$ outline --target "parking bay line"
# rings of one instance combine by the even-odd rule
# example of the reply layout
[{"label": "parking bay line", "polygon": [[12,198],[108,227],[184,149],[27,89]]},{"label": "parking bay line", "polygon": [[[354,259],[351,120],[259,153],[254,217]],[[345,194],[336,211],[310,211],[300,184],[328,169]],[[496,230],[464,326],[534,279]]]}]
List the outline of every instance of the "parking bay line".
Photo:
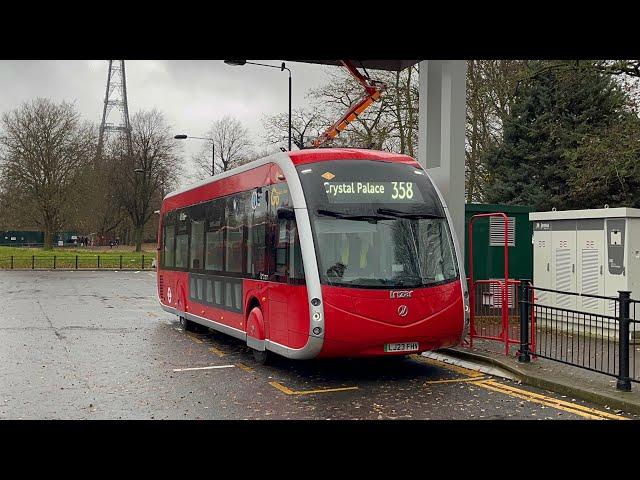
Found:
[{"label": "parking bay line", "polygon": [[328,393],[333,392],[353,390],[357,390],[359,388],[357,386],[353,387],[344,387],[334,388],[320,389],[300,391],[295,391],[290,389],[283,385],[278,382],[273,381],[268,383],[280,391],[288,395],[302,395],[322,393]]},{"label": "parking bay line", "polygon": [[540,404],[578,415],[589,419],[600,420],[606,419],[623,420],[629,420],[624,417],[577,404],[550,397],[521,389],[502,384],[493,380],[476,381],[474,384],[486,389],[494,391],[531,402]]},{"label": "parking bay line", "polygon": [[219,349],[215,347],[210,347],[209,350],[218,356],[221,357],[225,355],[225,353]]},{"label": "parking bay line", "polygon": [[238,367],[248,372],[252,372],[253,370],[254,369],[242,363],[238,363],[237,366]]},{"label": "parking bay line", "polygon": [[228,365],[207,366],[205,367],[197,367],[185,368],[173,369],[173,372],[194,371],[201,370],[209,370],[216,369],[231,368],[236,367],[236,365],[230,364]]},{"label": "parking bay line", "polygon": [[187,334],[188,337],[192,339],[195,343],[199,344],[203,344],[203,340],[190,334]]}]

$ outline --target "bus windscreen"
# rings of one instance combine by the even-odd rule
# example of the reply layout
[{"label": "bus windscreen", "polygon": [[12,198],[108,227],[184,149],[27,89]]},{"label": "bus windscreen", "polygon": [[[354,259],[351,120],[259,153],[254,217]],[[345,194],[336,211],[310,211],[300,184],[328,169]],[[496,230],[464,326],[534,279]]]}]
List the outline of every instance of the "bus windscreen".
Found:
[{"label": "bus windscreen", "polygon": [[433,185],[423,170],[409,164],[363,160],[342,160],[320,162],[298,167],[312,226],[321,282],[326,284],[365,288],[410,288],[430,286],[455,280],[458,274],[451,235],[442,204]]}]

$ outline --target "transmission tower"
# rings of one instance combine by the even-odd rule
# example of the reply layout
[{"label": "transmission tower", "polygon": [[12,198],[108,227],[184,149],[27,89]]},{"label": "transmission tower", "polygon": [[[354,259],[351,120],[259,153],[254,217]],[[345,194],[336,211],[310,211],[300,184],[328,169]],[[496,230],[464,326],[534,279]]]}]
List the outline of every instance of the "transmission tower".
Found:
[{"label": "transmission tower", "polygon": [[132,153],[131,130],[128,108],[126,84],[125,64],[125,60],[109,60],[109,65],[105,98],[102,119],[99,134],[98,153],[98,157],[102,156],[102,151],[108,139],[115,132],[124,142],[129,153]]}]

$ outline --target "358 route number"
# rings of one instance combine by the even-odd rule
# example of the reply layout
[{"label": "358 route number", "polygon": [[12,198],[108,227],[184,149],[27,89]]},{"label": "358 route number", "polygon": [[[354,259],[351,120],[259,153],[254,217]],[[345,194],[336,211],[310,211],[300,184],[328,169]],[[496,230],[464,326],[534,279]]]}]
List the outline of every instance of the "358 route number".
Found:
[{"label": "358 route number", "polygon": [[392,196],[391,194],[392,199],[413,199],[413,182],[391,182],[393,189]]}]

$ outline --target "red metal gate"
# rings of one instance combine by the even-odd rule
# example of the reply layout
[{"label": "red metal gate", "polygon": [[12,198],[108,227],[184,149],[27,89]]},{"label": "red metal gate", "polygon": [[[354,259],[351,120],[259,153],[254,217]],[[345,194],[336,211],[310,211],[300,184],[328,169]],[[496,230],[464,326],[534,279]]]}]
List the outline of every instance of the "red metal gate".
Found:
[{"label": "red metal gate", "polygon": [[[473,348],[473,339],[493,340],[503,342],[505,349],[505,355],[509,355],[509,349],[511,344],[519,344],[520,340],[519,301],[518,295],[520,280],[508,279],[509,263],[508,240],[508,219],[505,213],[500,212],[473,215],[470,219],[468,228],[469,250],[469,275],[468,280],[470,300],[470,319],[469,348]],[[473,276],[473,223],[475,219],[483,217],[502,217],[504,224],[504,279],[498,280],[475,280]],[[531,351],[535,351],[535,319],[532,319],[530,337],[532,346]]]}]

